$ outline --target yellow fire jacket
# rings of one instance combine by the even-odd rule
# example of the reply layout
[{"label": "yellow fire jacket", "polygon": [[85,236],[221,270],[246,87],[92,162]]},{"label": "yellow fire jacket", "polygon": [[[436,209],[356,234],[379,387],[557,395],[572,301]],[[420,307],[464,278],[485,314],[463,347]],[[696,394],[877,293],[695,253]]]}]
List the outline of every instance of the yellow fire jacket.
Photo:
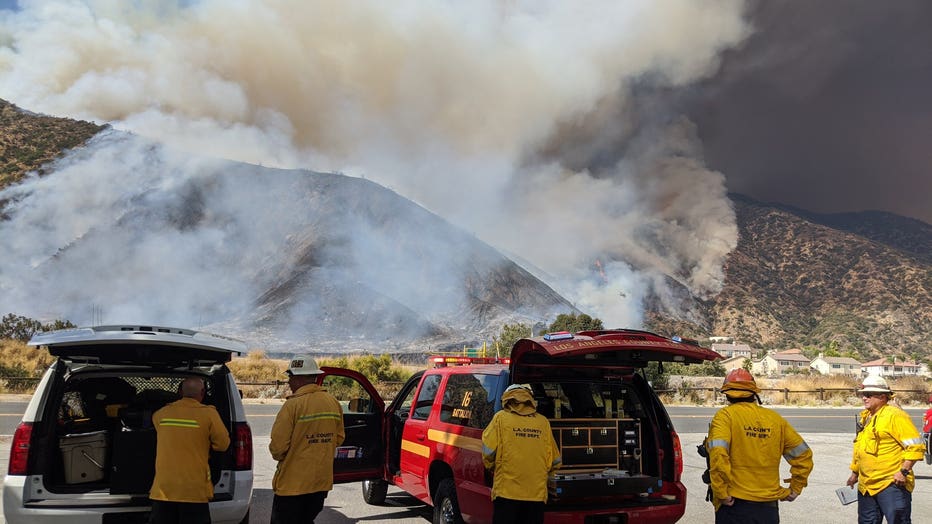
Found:
[{"label": "yellow fire jacket", "polygon": [[150,499],[165,501],[199,503],[208,501],[214,496],[208,463],[210,450],[225,451],[230,443],[230,436],[214,406],[207,406],[191,398],[182,398],[163,407],[153,414],[152,421],[157,433],[156,472],[150,492]]},{"label": "yellow fire jacket", "polygon": [[345,436],[342,408],[337,400],[324,389],[314,383],[299,388],[293,395],[289,396],[276,417],[271,430],[269,450],[274,460],[278,461],[272,484],[275,495],[291,496],[331,490],[333,483],[333,464],[336,447],[343,443]]},{"label": "yellow fire jacket", "polygon": [[[722,500],[732,497],[751,501],[764,502],[781,500],[788,496],[791,490],[799,494],[807,484],[809,475],[813,467],[812,452],[806,443],[790,424],[777,413],[752,402],[736,402],[718,411],[712,419],[707,442],[707,449],[709,453],[711,484],[714,505],[717,510]],[[791,476],[789,489],[781,485],[780,472],[780,460],[781,456],[789,463]]]},{"label": "yellow fire jacket", "polygon": [[[863,410],[860,415],[863,428],[857,435],[854,444],[853,458],[850,467],[851,471],[858,473],[858,487],[861,494],[875,495],[893,482],[893,476],[902,466],[904,460],[922,461],[926,445],[906,412],[894,405],[885,405],[879,409],[873,417],[869,417],[869,410]],[[906,478],[906,489],[912,492],[915,480],[911,472]]]},{"label": "yellow fire jacket", "polygon": [[561,464],[561,456],[553,436],[549,422],[544,416],[536,413],[530,393],[525,390],[515,390],[503,395],[503,409],[496,413],[482,434],[483,450],[483,461],[486,468],[493,471],[492,499],[499,497],[514,500],[546,502],[548,493],[548,481]]}]

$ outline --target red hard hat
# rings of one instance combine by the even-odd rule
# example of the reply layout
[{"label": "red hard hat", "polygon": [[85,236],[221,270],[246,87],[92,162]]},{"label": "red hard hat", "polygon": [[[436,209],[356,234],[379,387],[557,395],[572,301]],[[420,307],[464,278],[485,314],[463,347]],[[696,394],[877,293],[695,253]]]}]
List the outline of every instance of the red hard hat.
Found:
[{"label": "red hard hat", "polygon": [[730,371],[726,376],[724,382],[726,384],[731,382],[744,381],[752,381],[753,383],[754,379],[750,372],[745,369],[741,368],[737,368]]},{"label": "red hard hat", "polygon": [[746,397],[753,393],[760,393],[760,389],[758,388],[754,379],[750,372],[742,368],[737,368],[730,371],[725,378],[722,386],[721,391],[727,395],[731,392],[731,396],[742,396]]}]

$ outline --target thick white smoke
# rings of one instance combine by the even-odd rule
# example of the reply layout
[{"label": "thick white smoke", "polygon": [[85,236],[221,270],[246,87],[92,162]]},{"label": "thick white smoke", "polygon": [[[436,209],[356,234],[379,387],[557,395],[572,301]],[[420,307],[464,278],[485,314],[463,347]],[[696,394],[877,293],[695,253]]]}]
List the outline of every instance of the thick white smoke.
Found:
[{"label": "thick white smoke", "polygon": [[[515,2],[448,2],[260,1],[143,2],[54,0],[20,2],[20,9],[0,14],[0,97],[29,110],[102,122],[200,154],[273,166],[344,172],[372,179],[421,204],[528,264],[579,307],[613,326],[639,326],[642,299],[658,275],[669,275],[702,297],[720,289],[724,256],[735,246],[737,234],[722,175],[704,169],[693,126],[668,112],[603,112],[602,107],[631,107],[636,86],[681,87],[714,73],[719,53],[747,36],[741,1]],[[117,157],[109,169],[93,173],[95,185],[76,181],[84,190],[60,195],[56,212],[52,238],[36,243],[18,233],[3,256],[40,261],[69,238],[94,229],[98,199],[118,199],[125,166]],[[193,279],[204,273],[195,261],[175,267]]]}]

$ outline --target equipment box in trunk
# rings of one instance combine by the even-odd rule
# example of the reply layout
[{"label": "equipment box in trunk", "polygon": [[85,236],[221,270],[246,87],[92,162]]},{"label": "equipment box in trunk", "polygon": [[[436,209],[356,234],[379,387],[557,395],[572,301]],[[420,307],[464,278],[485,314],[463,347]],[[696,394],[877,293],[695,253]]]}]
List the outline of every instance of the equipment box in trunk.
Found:
[{"label": "equipment box in trunk", "polygon": [[606,470],[601,472],[583,473],[560,473],[555,476],[556,492],[555,499],[568,498],[587,498],[647,493],[660,487],[660,479],[655,477],[640,475],[631,475],[628,471],[616,470]]},{"label": "equipment box in trunk", "polygon": [[659,485],[659,478],[643,474],[640,421],[635,419],[557,419],[551,420],[551,427],[562,457],[562,465],[556,477],[556,498],[585,498],[646,493]]},{"label": "equipment box in trunk", "polygon": [[575,469],[584,469],[590,472],[598,468],[609,469],[622,469],[634,474],[642,473],[641,460],[641,438],[639,421],[632,419],[554,419],[550,421],[555,440],[561,451],[562,461],[561,472],[568,473]]},{"label": "equipment box in trunk", "polygon": [[62,436],[59,441],[59,445],[62,455],[65,483],[74,484],[98,481],[103,479],[107,470],[108,438],[107,431],[97,431],[83,434],[67,434]]}]

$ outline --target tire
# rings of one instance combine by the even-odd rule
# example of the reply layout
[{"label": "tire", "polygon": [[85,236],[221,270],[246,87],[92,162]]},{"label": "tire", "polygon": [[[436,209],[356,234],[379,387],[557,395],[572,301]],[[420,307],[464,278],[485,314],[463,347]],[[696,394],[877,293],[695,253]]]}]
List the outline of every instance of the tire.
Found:
[{"label": "tire", "polygon": [[463,520],[461,516],[455,489],[455,484],[452,478],[446,478],[441,481],[433,498],[434,506],[432,524],[463,524]]},{"label": "tire", "polygon": [[250,520],[250,511],[248,508],[247,511],[243,518],[240,522],[240,524],[249,524]]},{"label": "tire", "polygon": [[386,481],[379,479],[372,480],[366,480],[362,481],[362,493],[364,501],[368,504],[378,506],[384,504],[386,497],[388,485]]}]

